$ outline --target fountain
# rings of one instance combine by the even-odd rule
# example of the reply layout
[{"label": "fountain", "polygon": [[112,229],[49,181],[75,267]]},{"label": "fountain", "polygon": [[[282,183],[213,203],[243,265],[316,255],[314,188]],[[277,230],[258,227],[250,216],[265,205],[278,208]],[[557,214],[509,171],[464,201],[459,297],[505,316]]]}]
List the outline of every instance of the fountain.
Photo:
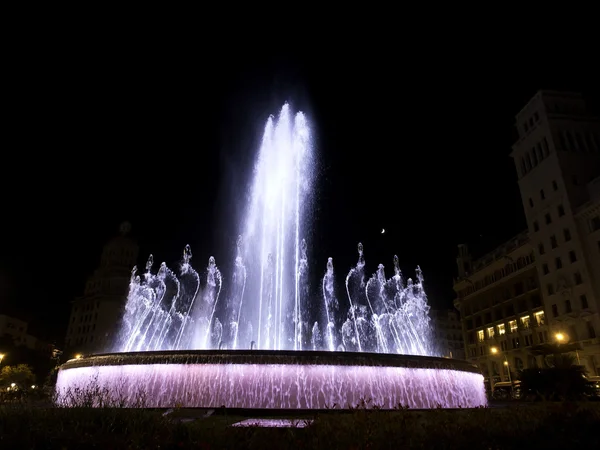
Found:
[{"label": "fountain", "polygon": [[477,407],[486,403],[482,374],[468,362],[438,357],[432,337],[422,271],[417,267],[415,279],[403,279],[397,255],[393,259],[394,275],[388,279],[381,263],[374,275],[366,279],[364,245],[358,244],[358,260],[345,277],[344,296],[336,295],[333,258],[328,258],[317,301],[308,291],[309,249],[305,237],[310,227],[314,171],[310,129],[303,113],[293,114],[286,103],[277,118],[269,117],[257,159],[246,215],[236,244],[234,266],[229,280],[222,275],[212,255],[202,276],[191,266],[192,252],[186,245],[178,274],[162,263],[156,272],[151,254],[142,273],[133,267],[128,297],[119,334],[110,352],[71,360],[61,366],[57,383],[58,402],[67,405],[72,397],[69,391],[100,387],[130,406],[141,389],[149,407],[214,407],[308,409],[353,406],[364,400],[383,408]]}]

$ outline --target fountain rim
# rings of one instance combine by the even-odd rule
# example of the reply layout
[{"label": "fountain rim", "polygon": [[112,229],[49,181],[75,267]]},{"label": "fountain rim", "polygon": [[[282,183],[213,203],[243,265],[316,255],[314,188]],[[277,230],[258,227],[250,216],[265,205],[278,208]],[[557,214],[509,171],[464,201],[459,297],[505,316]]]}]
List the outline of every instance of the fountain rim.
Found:
[{"label": "fountain rim", "polygon": [[317,365],[340,366],[375,367],[394,367],[401,368],[450,370],[482,374],[480,369],[475,365],[465,360],[453,359],[444,357],[382,353],[332,351],[294,350],[167,350],[165,351],[121,352],[92,354],[69,360],[61,365],[58,369],[63,370],[82,367],[161,364],[168,365],[236,364],[263,365],[277,364],[282,365]]}]

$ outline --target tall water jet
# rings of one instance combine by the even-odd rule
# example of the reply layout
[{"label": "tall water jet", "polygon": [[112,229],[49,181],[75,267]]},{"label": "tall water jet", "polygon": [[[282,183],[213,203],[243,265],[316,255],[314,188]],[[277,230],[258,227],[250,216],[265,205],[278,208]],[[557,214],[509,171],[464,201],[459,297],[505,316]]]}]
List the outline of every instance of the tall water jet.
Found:
[{"label": "tall water jet", "polygon": [[306,326],[301,315],[306,307],[303,302],[302,249],[302,242],[309,230],[308,216],[311,206],[313,170],[310,129],[304,114],[300,113],[293,115],[289,106],[285,104],[277,118],[271,117],[267,121],[254,173],[249,205],[242,226],[242,233],[245,239],[244,258],[248,271],[247,296],[254,301],[242,308],[242,316],[248,320],[238,325],[247,328],[253,322],[252,337],[258,349],[301,349],[305,340],[302,336]]},{"label": "tall water jet", "polygon": [[180,273],[180,282],[181,290],[179,303],[175,305],[177,314],[181,322],[179,329],[175,337],[174,348],[189,348],[191,345],[191,334],[186,332],[186,327],[193,325],[193,319],[191,316],[196,298],[200,288],[200,279],[199,275],[192,267],[190,263],[192,256],[191,247],[187,244],[184,249]]},{"label": "tall water jet", "polygon": [[365,286],[364,279],[364,270],[365,262],[364,257],[363,244],[359,243],[357,247],[359,257],[356,266],[349,271],[345,281],[346,291],[349,303],[349,317],[342,327],[343,341],[344,346],[347,350],[350,349],[361,352],[364,350],[361,342],[362,329],[364,326],[364,317],[365,309],[356,297],[351,292],[350,282],[353,281],[359,286],[354,291],[362,292]]},{"label": "tall water jet", "polygon": [[335,326],[334,321],[335,315],[339,307],[334,292],[334,275],[333,258],[329,257],[327,262],[326,271],[322,281],[322,291],[324,303],[325,317],[325,324],[326,330],[325,332],[327,348],[330,352],[335,350],[335,342],[334,338],[335,332]]}]

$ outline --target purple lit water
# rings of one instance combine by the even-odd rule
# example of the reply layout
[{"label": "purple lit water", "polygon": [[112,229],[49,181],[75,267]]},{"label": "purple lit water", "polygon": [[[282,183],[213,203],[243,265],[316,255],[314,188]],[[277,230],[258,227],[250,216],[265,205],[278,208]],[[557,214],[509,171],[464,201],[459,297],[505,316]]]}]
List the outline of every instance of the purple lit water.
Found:
[{"label": "purple lit water", "polygon": [[[145,393],[147,400],[146,407],[188,407],[217,408],[223,406],[234,408],[306,409],[345,408],[358,405],[363,399],[388,410],[402,405],[412,408],[454,408],[477,407],[486,403],[482,374],[443,369],[335,365],[231,364],[143,364],[137,365],[78,367],[60,371],[57,386],[58,392],[77,389],[87,390],[92,382],[98,386],[108,388],[115,402],[135,407],[140,392]],[[70,396],[62,396],[62,402],[68,406]]]}]

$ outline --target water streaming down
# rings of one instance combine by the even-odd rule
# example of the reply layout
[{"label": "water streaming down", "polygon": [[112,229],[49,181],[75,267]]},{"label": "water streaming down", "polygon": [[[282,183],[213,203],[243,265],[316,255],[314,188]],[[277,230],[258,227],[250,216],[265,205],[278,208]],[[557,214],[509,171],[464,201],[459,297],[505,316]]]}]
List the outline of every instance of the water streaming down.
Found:
[{"label": "water streaming down", "polygon": [[142,276],[134,267],[121,332],[113,350],[122,352],[160,350],[213,349],[310,350],[316,350],[435,355],[429,323],[428,307],[421,271],[417,268],[415,281],[402,277],[397,256],[394,256],[394,275],[387,280],[383,264],[367,281],[363,245],[358,243],[358,262],[348,273],[345,280],[345,296],[336,297],[333,258],[328,258],[318,299],[309,295],[309,248],[305,239],[310,229],[314,171],[310,128],[303,113],[294,114],[286,103],[277,118],[271,116],[267,121],[253,173],[252,187],[244,220],[240,225],[241,234],[236,241],[234,265],[231,277],[222,277],[214,258],[210,258],[206,271],[200,275],[191,267],[191,249],[186,245],[178,275],[162,263],[156,273],[152,272],[154,261],[151,255]]},{"label": "water streaming down", "polygon": [[157,269],[150,254],[143,273],[133,268],[120,333],[110,354],[94,355],[68,361],[59,370],[56,387],[58,404],[77,407],[76,394],[104,388],[115,404],[136,407],[140,392],[147,401],[146,407],[202,407],[307,409],[355,406],[363,401],[382,408],[475,407],[486,404],[483,376],[468,362],[435,357],[427,302],[421,270],[417,267],[414,280],[402,276],[397,255],[393,257],[393,275],[388,280],[383,264],[368,278],[363,244],[358,244],[358,260],[344,278],[335,275],[333,258],[327,259],[320,285],[309,291],[309,273],[318,274],[322,269],[309,264],[311,253],[309,239],[314,168],[310,129],[303,113],[293,114],[286,103],[277,118],[268,118],[253,174],[253,179],[244,219],[240,224],[231,273],[221,273],[213,256],[200,274],[191,266],[192,252],[186,245],[178,269],[172,271],[163,261]]}]

